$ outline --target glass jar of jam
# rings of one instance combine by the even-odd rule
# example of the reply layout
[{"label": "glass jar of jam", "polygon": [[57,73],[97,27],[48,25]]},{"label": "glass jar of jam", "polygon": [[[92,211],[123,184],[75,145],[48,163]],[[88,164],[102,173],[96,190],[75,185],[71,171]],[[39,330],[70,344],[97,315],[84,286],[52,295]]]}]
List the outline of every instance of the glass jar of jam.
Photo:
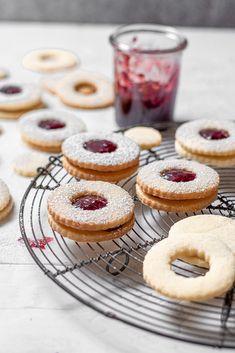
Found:
[{"label": "glass jar of jam", "polygon": [[139,24],[141,25],[131,25],[120,27],[114,34],[110,36],[110,41],[114,49],[115,102],[115,107],[116,121],[119,126],[124,127],[131,125],[138,125],[142,124],[149,125],[159,122],[172,120],[173,116],[179,78],[182,51],[187,47],[187,40],[172,27],[159,26],[155,25]]}]

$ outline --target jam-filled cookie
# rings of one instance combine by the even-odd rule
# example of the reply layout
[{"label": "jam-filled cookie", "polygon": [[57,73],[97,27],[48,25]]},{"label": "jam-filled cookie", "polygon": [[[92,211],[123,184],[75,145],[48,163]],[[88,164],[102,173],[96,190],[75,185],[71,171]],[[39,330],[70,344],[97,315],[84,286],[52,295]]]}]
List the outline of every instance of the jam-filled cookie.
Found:
[{"label": "jam-filled cookie", "polygon": [[137,170],[139,163],[139,147],[135,142],[126,137],[121,134],[115,133],[85,133],[76,135],[66,139],[62,146],[62,151],[64,155],[64,168],[73,176],[90,180],[99,180],[115,182],[125,178],[133,174]]},{"label": "jam-filled cookie", "polygon": [[107,107],[113,104],[114,98],[114,93],[113,84],[107,79],[100,75],[94,73],[88,72],[79,71],[79,72],[71,74],[66,77],[59,82],[55,90],[61,101],[65,104],[72,107],[86,109],[94,109]]},{"label": "jam-filled cookie", "polygon": [[22,116],[19,122],[19,126],[22,139],[31,147],[37,149],[44,151],[53,152],[60,152],[63,141],[70,136],[77,133],[84,132],[86,129],[85,124],[73,113],[61,110],[48,109],[45,109],[29,113]]},{"label": "jam-filled cookie", "polygon": [[197,120],[195,121],[189,122],[182,125],[176,130],[176,151],[181,155],[185,157],[195,159],[207,164],[225,167],[234,165],[235,159],[235,122],[223,120]]},{"label": "jam-filled cookie", "polygon": [[35,50],[27,54],[23,59],[23,63],[24,67],[33,71],[39,72],[43,72],[47,73],[60,71],[68,69],[73,67],[78,64],[78,59],[75,54],[71,53],[71,52],[59,49],[38,49],[40,50]]},{"label": "jam-filled cookie", "polygon": [[130,195],[123,189],[118,186],[106,182],[96,181],[82,181],[74,182],[61,186],[56,189],[49,195],[48,204],[49,222],[52,228],[63,236],[68,237],[74,240],[89,242],[110,240],[121,236],[125,234],[133,227],[134,219],[134,203]]},{"label": "jam-filled cookie", "polygon": [[5,80],[0,82],[0,112],[16,112],[34,108],[38,106],[42,102],[40,89],[35,84],[31,83],[22,83],[10,80]]},{"label": "jam-filled cookie", "polygon": [[124,135],[129,138],[136,142],[141,148],[142,149],[150,149],[154,147],[156,147],[160,145],[162,140],[162,137],[159,131],[150,127],[138,126],[129,129],[125,131]]},{"label": "jam-filled cookie", "polygon": [[13,202],[8,188],[4,181],[0,179],[0,221],[2,221],[8,216],[11,211],[13,207]]},{"label": "jam-filled cookie", "polygon": [[156,161],[142,168],[138,173],[136,190],[139,198],[143,203],[150,206],[150,207],[169,212],[186,212],[199,210],[210,205],[216,198],[219,184],[219,176],[217,172],[211,168],[196,162],[181,160],[167,160],[163,161]]}]

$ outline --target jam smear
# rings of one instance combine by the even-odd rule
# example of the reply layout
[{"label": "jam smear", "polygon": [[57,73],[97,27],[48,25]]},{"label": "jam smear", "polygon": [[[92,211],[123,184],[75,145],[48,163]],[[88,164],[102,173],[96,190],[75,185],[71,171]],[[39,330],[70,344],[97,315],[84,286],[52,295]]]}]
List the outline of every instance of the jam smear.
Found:
[{"label": "jam smear", "polygon": [[84,195],[86,196],[79,197],[75,199],[72,201],[72,205],[78,208],[85,210],[97,210],[106,207],[107,203],[108,203],[107,199],[97,195]]},{"label": "jam smear", "polygon": [[0,92],[8,95],[18,94],[22,92],[22,89],[18,86],[9,85],[5,85],[0,88]]},{"label": "jam smear", "polygon": [[59,120],[55,119],[45,119],[40,121],[39,120],[38,126],[43,129],[48,130],[60,129],[65,127],[66,125],[65,123]]},{"label": "jam smear", "polygon": [[171,169],[163,171],[161,174],[164,179],[174,182],[187,182],[192,181],[196,178],[196,174],[194,172],[183,169],[178,169],[174,168],[176,169]]},{"label": "jam smear", "polygon": [[[39,248],[43,250],[45,249],[47,244],[52,241],[53,241],[53,238],[48,236],[43,237],[45,238],[37,239],[37,241],[33,239],[27,238],[28,241],[31,248]],[[18,240],[20,243],[24,244],[24,242],[23,238],[19,238]]]},{"label": "jam smear", "polygon": [[208,140],[216,140],[225,139],[229,137],[230,136],[228,132],[228,131],[221,129],[221,130],[213,128],[209,128],[207,129],[203,129],[199,131],[199,134],[204,138]]},{"label": "jam smear", "polygon": [[89,151],[96,153],[109,153],[113,152],[117,149],[117,145],[111,141],[103,139],[104,140],[94,139],[92,140],[86,141],[83,145],[84,148]]}]

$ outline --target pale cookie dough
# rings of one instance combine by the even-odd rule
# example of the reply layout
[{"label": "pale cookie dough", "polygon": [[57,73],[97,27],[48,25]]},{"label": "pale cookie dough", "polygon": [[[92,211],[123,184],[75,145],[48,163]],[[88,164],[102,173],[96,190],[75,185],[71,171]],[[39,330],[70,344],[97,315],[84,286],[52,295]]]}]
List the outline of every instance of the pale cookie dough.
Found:
[{"label": "pale cookie dough", "polygon": [[32,177],[37,175],[37,169],[40,167],[45,167],[48,162],[48,158],[49,157],[44,154],[36,152],[25,152],[25,153],[18,155],[13,162],[13,168],[16,173],[22,176],[28,177]]},{"label": "pale cookie dough", "polygon": [[0,82],[0,111],[15,112],[20,110],[24,110],[29,109],[38,105],[41,103],[41,93],[39,89],[36,84],[30,83],[24,83],[11,80],[4,80]]},{"label": "pale cookie dough", "polygon": [[38,72],[51,72],[62,71],[73,67],[78,64],[78,59],[75,54],[71,53],[71,52],[59,49],[40,49],[27,53],[23,59],[23,66],[28,69]]},{"label": "pale cookie dough", "polygon": [[138,126],[138,127],[131,128],[125,131],[124,135],[132,140],[138,144],[141,148],[142,149],[150,149],[154,147],[156,147],[160,145],[162,140],[162,137],[159,131],[153,128],[147,127]]},{"label": "pale cookie dough", "polygon": [[[205,237],[201,234],[196,237],[193,234],[189,233],[176,238],[168,238],[161,241],[152,247],[145,257],[143,265],[143,276],[148,285],[158,292],[168,297],[179,300],[200,301],[207,300],[223,294],[232,287],[235,279],[235,258],[230,249],[221,241],[213,237]],[[209,263],[209,271],[203,276],[187,278],[176,274],[171,267],[172,262],[183,255],[194,256],[202,258]]]},{"label": "pale cookie dough", "polygon": [[[203,119],[201,120],[196,120],[182,124],[177,130],[175,136],[178,143],[187,151],[191,153],[202,155],[211,156],[235,156],[235,124],[233,121],[225,120],[209,120]],[[210,130],[212,131],[210,136]],[[208,138],[205,136],[208,135]]]},{"label": "pale cookie dough", "polygon": [[107,79],[100,75],[89,72],[81,71],[69,75],[60,81],[56,87],[56,93],[59,97],[62,102],[67,105],[73,107],[77,108],[90,109],[94,109],[107,107],[113,104],[114,98],[114,93],[113,84]]}]

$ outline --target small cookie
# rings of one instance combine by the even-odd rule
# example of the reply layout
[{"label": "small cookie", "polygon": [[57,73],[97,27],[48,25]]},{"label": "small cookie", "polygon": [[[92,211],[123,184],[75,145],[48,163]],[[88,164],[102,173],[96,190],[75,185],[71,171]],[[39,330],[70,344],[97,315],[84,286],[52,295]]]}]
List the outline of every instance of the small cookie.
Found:
[{"label": "small cookie", "polygon": [[235,157],[235,123],[231,121],[223,120],[195,120],[181,125],[176,132],[176,139],[179,144],[187,151],[194,154],[204,155],[208,157],[211,156],[231,156]]},{"label": "small cookie", "polygon": [[0,111],[12,112],[29,109],[38,105],[41,103],[41,93],[39,89],[35,84],[31,83],[32,84],[26,83],[22,83],[10,80],[5,80],[0,82]]},{"label": "small cookie", "polygon": [[108,172],[91,170],[92,169],[87,169],[72,165],[64,156],[63,159],[63,165],[67,172],[73,176],[81,179],[90,180],[98,180],[110,182],[117,182],[121,180],[125,179],[136,172],[138,168],[138,164],[129,168],[126,168],[122,170]]},{"label": "small cookie", "polygon": [[67,105],[72,107],[86,109],[94,109],[107,107],[113,104],[114,98],[114,93],[113,84],[108,80],[102,76],[94,73],[80,71],[71,75],[69,75],[60,81],[56,87],[56,93],[59,97],[62,102]]},{"label": "small cookie", "polygon": [[[169,237],[181,237],[181,235],[187,234],[190,229],[190,234],[195,235],[195,239],[198,235],[202,235],[205,237],[210,236],[215,237],[222,241],[230,248],[235,256],[235,220],[230,218],[219,215],[197,215],[188,217],[177,222],[171,227],[169,233]],[[189,258],[181,257],[184,261],[192,263],[204,267],[208,267],[208,265],[202,262],[202,260],[195,258],[191,259]]]},{"label": "small cookie", "polygon": [[48,219],[48,221],[53,230],[58,232],[59,234],[63,236],[79,242],[98,242],[112,240],[118,238],[119,238],[124,235],[133,228],[134,222],[134,216],[127,222],[120,226],[113,229],[102,230],[98,231],[92,231],[80,230],[69,227],[56,222],[49,214]]},{"label": "small cookie", "polygon": [[44,106],[44,104],[42,103],[40,103],[36,105],[31,107],[30,109],[27,109],[15,111],[0,111],[0,119],[7,119],[14,120],[19,119],[22,115],[31,111],[37,110],[43,108]]},{"label": "small cookie", "polygon": [[36,149],[51,152],[60,152],[62,143],[65,139],[75,134],[82,132],[86,130],[85,124],[73,113],[61,110],[48,109],[44,109],[25,114],[20,118],[19,125],[20,131],[22,138],[27,144]]},{"label": "small cookie", "polygon": [[133,216],[134,212],[134,203],[130,195],[123,189],[116,185],[100,181],[79,181],[61,186],[52,191],[48,198],[48,212],[56,222],[69,227],[84,231],[85,230],[94,231],[111,229],[127,223]]},{"label": "small cookie", "polygon": [[194,153],[192,153],[183,148],[179,142],[175,140],[175,149],[178,154],[183,157],[190,159],[196,160],[201,163],[207,164],[213,166],[223,168],[231,167],[235,166],[235,156],[227,156],[229,157],[223,156],[207,156]]},{"label": "small cookie", "polygon": [[48,162],[48,157],[45,155],[41,153],[35,152],[27,152],[17,156],[13,162],[13,168],[16,173],[22,176],[28,177],[32,177],[37,175],[37,171],[39,167],[45,167],[45,166]]},{"label": "small cookie", "polygon": [[156,197],[146,193],[142,190],[138,184],[136,186],[136,193],[140,201],[144,204],[150,207],[155,209],[160,210],[167,212],[195,212],[199,210],[203,209],[207,207],[215,200],[217,196],[217,192],[205,197],[196,199],[191,199],[177,200],[173,199],[171,200],[163,198]]},{"label": "small cookie", "polygon": [[[223,294],[232,287],[235,279],[235,258],[229,248],[221,241],[213,237],[205,237],[201,234],[196,237],[193,234],[189,233],[176,238],[168,238],[161,241],[152,247],[145,257],[143,265],[143,272],[144,280],[156,291],[168,297],[179,300],[188,300],[201,301],[210,299]],[[172,262],[183,255],[196,256],[202,258],[209,263],[210,267],[207,273],[203,276],[187,278],[176,274],[171,267]]]},{"label": "small cookie", "polygon": [[53,72],[65,70],[73,67],[78,64],[78,59],[75,54],[68,51],[57,49],[38,49],[40,50],[35,50],[27,54],[23,59],[23,66],[28,69],[38,72]]},{"label": "small cookie", "polygon": [[154,147],[156,147],[160,145],[162,140],[162,137],[159,131],[155,129],[150,127],[145,127],[139,126],[127,130],[125,131],[124,136],[128,137],[129,138],[138,144],[141,148],[142,149],[150,149]]},{"label": "small cookie", "polygon": [[135,166],[138,164],[140,150],[137,144],[121,134],[115,133],[85,133],[72,136],[65,141],[62,146],[62,151],[67,160],[73,165],[78,167],[100,171],[116,171]]},{"label": "small cookie", "polygon": [[219,176],[216,171],[209,167],[196,162],[175,159],[171,160],[157,161],[147,165],[140,169],[137,178],[137,183],[144,193],[148,194],[169,200],[180,200],[205,198],[216,193],[218,189],[219,181]]},{"label": "small cookie", "polygon": [[8,70],[4,68],[1,67],[0,70],[0,80],[2,80],[8,78],[10,75]]}]

